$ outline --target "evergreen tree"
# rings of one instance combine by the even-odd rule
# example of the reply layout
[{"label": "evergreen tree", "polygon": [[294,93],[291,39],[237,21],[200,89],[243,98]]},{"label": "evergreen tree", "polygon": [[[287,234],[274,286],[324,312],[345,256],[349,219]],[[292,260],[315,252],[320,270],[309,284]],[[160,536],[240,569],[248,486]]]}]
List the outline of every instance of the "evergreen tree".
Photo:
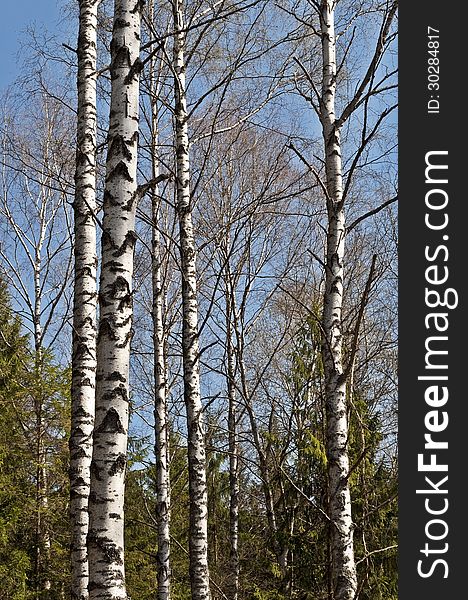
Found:
[{"label": "evergreen tree", "polygon": [[[69,394],[70,376],[69,369],[56,365],[48,353],[42,354],[41,379],[37,377],[35,353],[30,349],[28,337],[22,334],[21,321],[13,314],[6,285],[0,279],[0,536],[0,579],[2,583],[0,595],[1,600],[24,600],[32,598],[60,599],[68,590],[68,573],[64,566],[68,563],[69,527],[67,515],[68,493],[68,464],[67,441],[69,429]],[[34,407],[41,398],[43,424],[42,441],[47,468],[47,479],[42,490],[48,501],[44,504],[38,494],[37,478],[40,471],[36,458],[37,439],[35,426],[36,418]],[[39,521],[47,530],[48,546],[43,548],[37,527]],[[50,588],[39,593],[42,581],[50,581]],[[40,571],[37,567],[37,556],[42,556]]]},{"label": "evergreen tree", "polygon": [[12,313],[9,295],[5,284],[0,278],[0,580],[2,584],[1,598],[5,600],[18,600],[26,597],[27,579],[31,567],[30,544],[29,534],[25,520],[24,509],[28,504],[33,491],[23,456],[24,446],[24,435],[22,429],[25,425],[25,416],[22,409],[21,399],[24,394],[24,380],[25,366],[28,360],[27,337],[22,335],[20,321]]}]

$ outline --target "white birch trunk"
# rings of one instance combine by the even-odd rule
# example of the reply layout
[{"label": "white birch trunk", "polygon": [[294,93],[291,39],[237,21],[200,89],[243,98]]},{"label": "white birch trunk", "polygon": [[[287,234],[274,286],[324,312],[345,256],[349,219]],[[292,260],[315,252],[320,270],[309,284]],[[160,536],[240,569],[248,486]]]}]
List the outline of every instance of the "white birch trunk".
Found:
[{"label": "white birch trunk", "polygon": [[[36,459],[37,463],[36,474],[36,496],[35,551],[34,578],[35,598],[40,599],[46,591],[51,589],[51,582],[44,573],[47,567],[50,556],[50,538],[47,525],[48,495],[47,486],[47,466],[46,462],[47,458],[43,441],[44,429],[42,417],[42,398],[36,399],[36,433],[37,437],[36,450]],[[38,377],[41,377],[40,371],[37,371]]]},{"label": "white birch trunk", "polygon": [[226,282],[226,340],[227,364],[228,421],[229,469],[229,479],[230,501],[229,507],[230,555],[230,569],[229,596],[230,600],[238,600],[240,570],[238,545],[239,541],[239,475],[238,456],[239,448],[237,432],[237,410],[235,383],[236,360],[233,342],[231,293],[228,282]]},{"label": "white birch trunk", "polygon": [[169,436],[167,398],[167,382],[165,348],[165,331],[163,318],[164,290],[162,285],[161,268],[160,241],[157,226],[160,205],[156,189],[152,198],[153,218],[154,222],[152,244],[153,258],[152,256],[153,314],[154,375],[155,383],[155,407],[154,411],[155,427],[156,491],[157,497],[158,547],[157,553],[158,585],[157,600],[170,600],[171,595],[170,590],[171,575],[170,558],[170,483],[169,460]]},{"label": "white birch trunk", "polygon": [[46,236],[46,224],[47,202],[43,195],[39,216],[40,225],[34,260],[34,304],[33,315],[35,358],[35,374],[38,385],[35,391],[34,403],[36,422],[36,459],[37,463],[36,476],[36,551],[34,572],[35,580],[35,590],[36,598],[40,598],[43,593],[51,588],[51,583],[45,575],[44,571],[50,556],[50,539],[47,522],[48,495],[47,484],[47,458],[44,443],[45,428],[43,419],[44,397],[41,385],[43,378],[43,331],[41,322],[42,306],[42,283],[41,274],[43,263],[42,251]]},{"label": "white birch trunk", "polygon": [[182,346],[183,352],[184,394],[187,416],[190,514],[189,551],[192,600],[209,600],[211,596],[209,582],[207,521],[208,517],[205,440],[202,416],[202,406],[200,392],[199,368],[198,312],[196,270],[196,252],[191,210],[189,144],[186,100],[185,63],[184,7],[180,0],[173,0],[173,15],[175,32],[174,43],[175,104],[176,150],[176,207],[179,224],[180,246],[182,278],[183,332]]},{"label": "white birch trunk", "polygon": [[354,600],[357,588],[357,582],[353,543],[353,528],[350,493],[348,479],[349,468],[348,447],[348,426],[346,392],[346,381],[344,375],[342,349],[342,315],[344,259],[345,221],[343,202],[342,166],[340,132],[336,125],[335,107],[336,85],[336,43],[334,27],[334,7],[336,3],[332,0],[326,0],[321,3],[322,60],[323,64],[321,114],[325,153],[326,180],[328,220],[323,318],[323,358],[324,362],[327,430],[329,516],[331,520],[331,536],[333,600]]},{"label": "white birch trunk", "polygon": [[142,4],[133,0],[115,0],[114,21],[111,48],[111,78],[112,82],[102,237],[102,263],[99,296],[100,313],[97,346],[96,408],[89,505],[90,517],[88,540],[89,562],[89,599],[126,599],[124,560],[124,482],[127,446],[129,385],[129,365],[133,310],[132,301],[133,258],[136,235],[134,230],[137,195],[137,158],[138,136],[140,49],[140,23]]},{"label": "white birch trunk", "polygon": [[94,415],[96,361],[96,269],[97,265],[96,246],[96,230],[94,216],[96,209],[96,39],[98,0],[80,0],[79,32],[77,49],[78,63],[77,151],[76,155],[74,217],[75,237],[74,253],[75,261],[73,331],[71,430],[69,445],[70,451],[70,507],[71,529],[71,597],[75,600],[86,600],[88,596],[88,560],[86,543],[89,523],[88,508]]},{"label": "white birch trunk", "polygon": [[[162,281],[161,247],[160,242],[159,226],[161,201],[158,194],[158,188],[155,184],[151,193],[153,227],[152,232],[152,283],[153,303],[152,307],[154,363],[155,403],[154,414],[155,444],[157,513],[158,535],[157,566],[157,600],[171,600],[170,534],[170,482],[169,459],[169,428],[168,423],[166,355],[165,350],[166,336],[164,318],[165,290]],[[158,143],[158,128],[157,91],[155,82],[154,59],[151,63],[150,76],[152,116],[152,178],[155,182],[159,176]],[[153,7],[151,6],[150,18],[153,22]]]}]

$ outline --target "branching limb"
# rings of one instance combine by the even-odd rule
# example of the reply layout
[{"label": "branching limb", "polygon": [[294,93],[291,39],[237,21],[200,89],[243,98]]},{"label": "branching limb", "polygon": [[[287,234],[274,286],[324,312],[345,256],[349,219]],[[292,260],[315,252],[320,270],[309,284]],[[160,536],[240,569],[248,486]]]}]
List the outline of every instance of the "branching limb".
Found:
[{"label": "branching limb", "polygon": [[364,220],[373,215],[378,213],[385,208],[398,200],[398,196],[395,196],[372,210],[367,212],[359,217],[354,221],[346,229],[348,235],[359,223],[360,223]]},{"label": "branching limb", "polygon": [[348,363],[341,377],[345,382],[347,379],[353,366],[358,346],[359,333],[365,309],[368,303],[371,286],[374,280],[376,262],[377,260],[377,256],[375,253],[372,258],[371,267],[364,291],[362,296],[356,323],[354,331]]}]

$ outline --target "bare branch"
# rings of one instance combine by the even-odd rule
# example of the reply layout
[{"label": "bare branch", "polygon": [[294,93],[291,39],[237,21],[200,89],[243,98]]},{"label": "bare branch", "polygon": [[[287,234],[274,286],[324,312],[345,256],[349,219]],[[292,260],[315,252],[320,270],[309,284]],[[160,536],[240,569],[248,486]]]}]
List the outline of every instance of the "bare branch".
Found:
[{"label": "bare branch", "polygon": [[364,220],[373,215],[378,213],[390,205],[398,200],[398,196],[395,196],[372,210],[367,212],[359,217],[348,226],[346,230],[348,234],[360,223]]}]

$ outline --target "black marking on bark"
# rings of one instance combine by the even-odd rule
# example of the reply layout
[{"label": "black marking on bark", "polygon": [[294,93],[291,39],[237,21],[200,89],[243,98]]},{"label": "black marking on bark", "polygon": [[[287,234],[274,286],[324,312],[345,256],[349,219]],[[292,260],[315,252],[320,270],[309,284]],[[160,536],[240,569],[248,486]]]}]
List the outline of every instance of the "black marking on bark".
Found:
[{"label": "black marking on bark", "polygon": [[133,177],[130,175],[127,164],[120,160],[117,165],[112,170],[106,178],[106,181],[112,180],[114,177],[123,178],[129,182],[133,182]]},{"label": "black marking on bark", "polygon": [[138,57],[131,66],[128,74],[125,79],[125,84],[129,85],[132,81],[133,79],[137,78],[143,69],[144,64],[143,63],[139,57]]},{"label": "black marking on bark", "polygon": [[109,287],[110,289],[109,291],[111,296],[114,298],[121,298],[126,296],[130,293],[129,284],[124,277],[119,275]]},{"label": "black marking on bark", "polygon": [[[113,541],[106,537],[102,537],[93,532],[89,532],[87,537],[88,545],[93,545],[99,548],[100,552],[104,555],[104,559],[107,564],[114,563],[121,565],[122,563],[122,554],[121,550]],[[89,590],[94,589],[102,585],[89,582]]]},{"label": "black marking on bark", "polygon": [[79,491],[75,490],[73,486],[72,486],[70,490],[70,499],[83,499],[88,497],[86,493],[80,493]]},{"label": "black marking on bark", "polygon": [[[77,278],[81,278],[86,276],[95,279],[95,275],[93,272],[91,267],[86,265],[81,269],[77,272]],[[88,294],[90,293],[86,294],[89,295],[93,296],[95,294]]]},{"label": "black marking on bark", "polygon": [[130,26],[130,22],[129,22],[124,19],[119,17],[120,18],[115,19],[114,23],[114,27],[115,29],[128,27]]},{"label": "black marking on bark", "polygon": [[[100,322],[98,334],[97,339],[99,343],[102,336],[107,336],[107,338],[114,341],[118,339],[110,322],[109,318],[103,317]],[[101,300],[101,304],[103,304],[102,302]]]},{"label": "black marking on bark", "polygon": [[72,436],[75,437],[84,437],[85,435],[82,428],[79,426],[72,428]]},{"label": "black marking on bark", "polygon": [[109,518],[117,520],[120,520],[121,518],[121,516],[117,513],[110,513],[109,516]]},{"label": "black marking on bark", "polygon": [[129,331],[125,337],[124,341],[121,343],[115,345],[119,348],[123,348],[127,346],[131,341],[133,337],[133,330],[131,331]]},{"label": "black marking on bark", "polygon": [[130,314],[125,320],[121,321],[120,326],[122,328],[126,327],[127,325],[131,324],[132,319],[132,315]]},{"label": "black marking on bark", "polygon": [[136,14],[138,12],[142,12],[144,8],[145,4],[145,0],[137,0],[133,9],[130,10],[131,15],[132,14]]},{"label": "black marking on bark", "polygon": [[132,158],[132,153],[128,148],[128,144],[125,140],[123,136],[116,134],[113,138],[109,148],[109,156],[122,155],[126,160],[130,161]]},{"label": "black marking on bark", "polygon": [[126,433],[121,423],[120,418],[116,410],[112,406],[107,412],[103,420],[99,426],[96,431],[99,433]]},{"label": "black marking on bark", "polygon": [[[119,74],[115,72],[115,68],[130,67],[131,63],[130,52],[129,48],[125,44],[121,44],[115,41],[114,37],[110,44],[111,54],[113,58],[110,71],[111,73],[111,79],[117,79],[119,76]],[[123,26],[130,24],[126,23],[121,19],[117,19],[114,24],[118,24],[119,22],[123,22]]]},{"label": "black marking on bark", "polygon": [[87,455],[86,454],[85,450],[81,448],[77,448],[76,451],[71,454],[70,459],[74,461],[85,457]]},{"label": "black marking on bark", "polygon": [[120,262],[116,261],[107,261],[103,266],[103,268],[108,270],[113,273],[115,273],[125,271],[125,269]]},{"label": "black marking on bark", "polygon": [[113,248],[116,247],[115,242],[114,244],[113,238],[110,232],[106,229],[104,229],[102,233],[102,239],[101,237],[102,245],[105,246],[109,246]]},{"label": "black marking on bark", "polygon": [[89,413],[88,413],[82,405],[79,405],[74,411],[72,408],[72,410],[74,417],[79,418],[90,418],[93,416]]},{"label": "black marking on bark", "polygon": [[89,497],[89,503],[92,504],[98,505],[107,503],[107,500],[105,499],[98,499],[96,492],[90,492]]},{"label": "black marking on bark", "polygon": [[113,476],[124,471],[125,470],[126,462],[126,458],[124,454],[119,454],[115,461],[114,462],[111,466],[109,470],[109,476]]},{"label": "black marking on bark", "polygon": [[73,483],[73,486],[74,488],[79,487],[87,487],[87,484],[82,477],[78,477]]},{"label": "black marking on bark", "polygon": [[132,292],[121,298],[118,304],[117,311],[121,311],[127,308],[131,308],[133,304],[133,299]]},{"label": "black marking on bark", "polygon": [[121,246],[117,248],[113,255],[114,257],[118,257],[123,255],[128,249],[133,249],[136,243],[137,237],[134,231],[128,231],[125,237],[124,241]]},{"label": "black marking on bark", "polygon": [[120,381],[125,383],[126,382],[126,378],[120,373],[116,371],[114,371],[105,378],[108,381]]},{"label": "black marking on bark", "polygon": [[95,461],[92,461],[90,467],[91,473],[95,478],[97,481],[101,481],[102,479],[100,475],[100,473],[101,469],[97,466]]},{"label": "black marking on bark", "polygon": [[75,349],[74,356],[76,359],[80,359],[86,356],[91,354],[88,344],[88,343],[84,342],[80,342],[76,345]]},{"label": "black marking on bark", "polygon": [[338,287],[338,282],[334,282],[336,283],[333,283],[330,290],[333,293],[337,293],[335,294],[341,295],[341,293]]},{"label": "black marking on bark", "polygon": [[120,204],[108,190],[105,190],[104,193],[103,197],[103,201],[104,205],[118,206]]},{"label": "black marking on bark", "polygon": [[128,395],[127,390],[124,384],[121,384],[113,389],[108,391],[103,394],[102,399],[110,402],[114,400],[119,397],[125,402],[128,402]]}]

